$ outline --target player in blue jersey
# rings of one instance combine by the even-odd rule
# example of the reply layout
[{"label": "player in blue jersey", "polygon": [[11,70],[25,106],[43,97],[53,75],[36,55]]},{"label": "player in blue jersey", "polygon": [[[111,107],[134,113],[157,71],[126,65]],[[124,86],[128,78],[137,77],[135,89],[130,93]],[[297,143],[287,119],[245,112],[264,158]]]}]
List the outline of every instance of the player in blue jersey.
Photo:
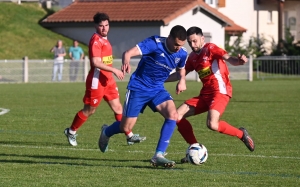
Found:
[{"label": "player in blue jersey", "polygon": [[[185,64],[188,55],[186,49],[182,47],[186,40],[186,31],[184,27],[177,25],[172,28],[168,37],[152,36],[139,43],[134,47],[124,52],[122,60],[122,69],[124,73],[130,73],[131,69],[130,64],[131,57],[142,55],[142,57],[135,72],[131,76],[127,88],[126,97],[123,108],[123,114],[121,122],[116,122],[109,126],[103,125],[98,144],[101,151],[105,152],[107,151],[109,138],[115,134],[131,132],[137,120],[139,113],[142,113],[147,105],[155,112],[159,112],[165,119],[164,123],[162,127],[160,136],[155,153],[150,162],[154,166],[172,167],[175,166],[175,162],[165,158],[165,152],[169,144],[172,135],[176,126],[176,122],[178,115],[176,111],[176,107],[171,96],[164,87],[164,81],[168,78],[171,71],[178,68],[180,73],[180,77],[176,89],[176,94],[178,94],[186,89],[185,74]],[[135,136],[136,140],[135,143],[145,140],[145,137]]]}]

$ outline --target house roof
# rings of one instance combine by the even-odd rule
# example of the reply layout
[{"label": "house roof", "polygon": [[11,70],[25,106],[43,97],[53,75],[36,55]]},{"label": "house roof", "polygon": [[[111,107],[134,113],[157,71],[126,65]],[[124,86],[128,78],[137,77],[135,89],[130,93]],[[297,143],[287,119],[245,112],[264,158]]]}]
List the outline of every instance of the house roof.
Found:
[{"label": "house roof", "polygon": [[61,10],[49,16],[40,23],[56,23],[93,22],[93,17],[96,12],[103,12],[107,13],[110,17],[110,22],[130,22],[135,21],[139,22],[152,21],[161,21],[165,26],[174,19],[184,13],[194,8],[199,7],[207,12],[216,18],[226,26],[225,29],[226,31],[229,26],[231,31],[236,31],[245,32],[245,29],[237,25],[229,18],[224,15],[201,0],[125,0],[78,0]]}]

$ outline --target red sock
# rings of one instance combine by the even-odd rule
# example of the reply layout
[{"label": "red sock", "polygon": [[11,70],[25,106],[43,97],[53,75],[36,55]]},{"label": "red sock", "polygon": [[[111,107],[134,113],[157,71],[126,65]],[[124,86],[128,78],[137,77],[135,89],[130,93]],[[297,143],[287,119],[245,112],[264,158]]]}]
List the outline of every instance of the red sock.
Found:
[{"label": "red sock", "polygon": [[191,144],[198,143],[195,136],[193,132],[193,130],[192,126],[189,121],[184,118],[178,121],[177,122],[178,130],[187,143],[191,145]]},{"label": "red sock", "polygon": [[116,121],[121,121],[122,117],[122,114],[115,114],[115,117]]},{"label": "red sock", "polygon": [[232,126],[226,122],[224,121],[220,121],[219,123],[218,132],[223,133],[221,134],[226,134],[232,136],[236,136],[241,139],[243,135],[243,132],[237,128]]},{"label": "red sock", "polygon": [[77,131],[79,129],[88,118],[88,117],[84,115],[82,111],[79,111],[75,116],[72,124],[70,128],[72,129],[70,130]]}]

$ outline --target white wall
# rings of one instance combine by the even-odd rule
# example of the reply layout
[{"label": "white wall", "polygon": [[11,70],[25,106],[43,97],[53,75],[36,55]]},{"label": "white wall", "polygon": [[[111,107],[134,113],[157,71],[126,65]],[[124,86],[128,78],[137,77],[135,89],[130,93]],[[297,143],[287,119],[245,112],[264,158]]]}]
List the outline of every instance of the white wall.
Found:
[{"label": "white wall", "polygon": [[[255,0],[226,0],[226,7],[219,8],[218,10],[222,13],[227,16],[231,19],[237,24],[247,29],[247,32],[243,34],[244,42],[248,42],[251,36],[257,37],[259,35],[264,35],[266,39],[272,42],[272,37],[277,44],[278,40],[278,17],[277,2],[273,1],[274,2],[267,2],[257,5]],[[300,2],[294,1],[284,1],[284,11],[289,13],[284,14],[283,16],[291,14],[300,14]],[[272,13],[272,22],[268,22],[268,16],[270,10]],[[300,20],[297,20],[298,25],[299,29],[297,31],[299,34],[299,41],[300,39]],[[283,25],[285,29],[285,22],[286,18],[283,17]],[[270,47],[270,44],[267,46]],[[284,29],[283,33],[284,35]]]},{"label": "white wall", "polygon": [[[214,43],[219,46],[219,47],[224,48],[225,34],[224,35],[225,30],[224,27],[210,18],[203,14],[199,11],[195,14],[193,16],[192,10],[190,10],[177,18],[171,21],[168,26],[161,26],[161,32],[162,36],[168,36],[169,33],[171,28],[176,25],[181,25],[185,27],[187,29],[193,26],[196,26],[202,29],[203,33],[209,33],[212,37],[210,42]],[[187,44],[185,46],[188,50],[188,52],[191,52],[190,46],[189,48]]]},{"label": "white wall", "polygon": [[[276,4],[270,4],[267,6],[257,6],[256,1],[252,0],[226,0],[226,6],[218,9],[222,13],[227,16],[231,19],[237,24],[247,29],[247,32],[243,34],[243,41],[247,44],[251,36],[256,37],[263,35],[266,39],[270,41],[274,38],[277,42],[278,34],[278,16]],[[272,11],[272,23],[268,22],[268,11]]]}]

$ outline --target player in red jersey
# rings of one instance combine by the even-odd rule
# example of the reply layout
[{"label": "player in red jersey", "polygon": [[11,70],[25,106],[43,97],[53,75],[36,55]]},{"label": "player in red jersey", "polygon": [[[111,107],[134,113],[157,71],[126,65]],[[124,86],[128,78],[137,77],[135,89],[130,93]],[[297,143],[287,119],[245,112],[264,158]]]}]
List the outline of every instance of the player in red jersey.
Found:
[{"label": "player in red jersey", "polygon": [[[193,52],[190,54],[185,66],[186,74],[194,70],[198,73],[200,79],[203,85],[199,95],[185,101],[177,110],[179,116],[177,122],[178,130],[188,144],[192,145],[198,143],[193,132],[190,122],[186,119],[187,117],[197,115],[208,111],[206,124],[209,129],[232,136],[235,136],[242,140],[250,151],[254,151],[255,147],[254,142],[244,127],[239,128],[239,129],[220,119],[232,95],[232,88],[229,77],[229,71],[225,61],[226,61],[235,66],[244,64],[249,60],[243,55],[239,55],[236,57],[229,56],[226,51],[211,43],[206,43],[201,29],[197,27],[192,27],[187,30],[187,38],[189,46],[192,48]],[[174,81],[177,80],[177,72],[170,76],[166,82]],[[182,163],[187,162],[187,158],[182,158]]]},{"label": "player in red jersey", "polygon": [[116,83],[114,79],[113,74],[120,80],[124,79],[124,75],[122,71],[117,69],[112,66],[113,62],[112,52],[112,48],[110,43],[107,38],[107,36],[109,29],[109,17],[107,14],[97,12],[93,18],[94,22],[96,31],[91,38],[89,44],[89,52],[90,66],[91,68],[88,75],[86,79],[86,87],[85,94],[83,98],[84,105],[83,109],[78,112],[75,116],[71,126],[68,128],[66,128],[64,132],[68,139],[70,145],[75,146],[77,145],[76,136],[77,136],[76,132],[83,124],[96,110],[100,103],[103,98],[108,104],[114,113],[116,121],[120,121],[122,117],[122,106],[120,102],[118,89]]}]

